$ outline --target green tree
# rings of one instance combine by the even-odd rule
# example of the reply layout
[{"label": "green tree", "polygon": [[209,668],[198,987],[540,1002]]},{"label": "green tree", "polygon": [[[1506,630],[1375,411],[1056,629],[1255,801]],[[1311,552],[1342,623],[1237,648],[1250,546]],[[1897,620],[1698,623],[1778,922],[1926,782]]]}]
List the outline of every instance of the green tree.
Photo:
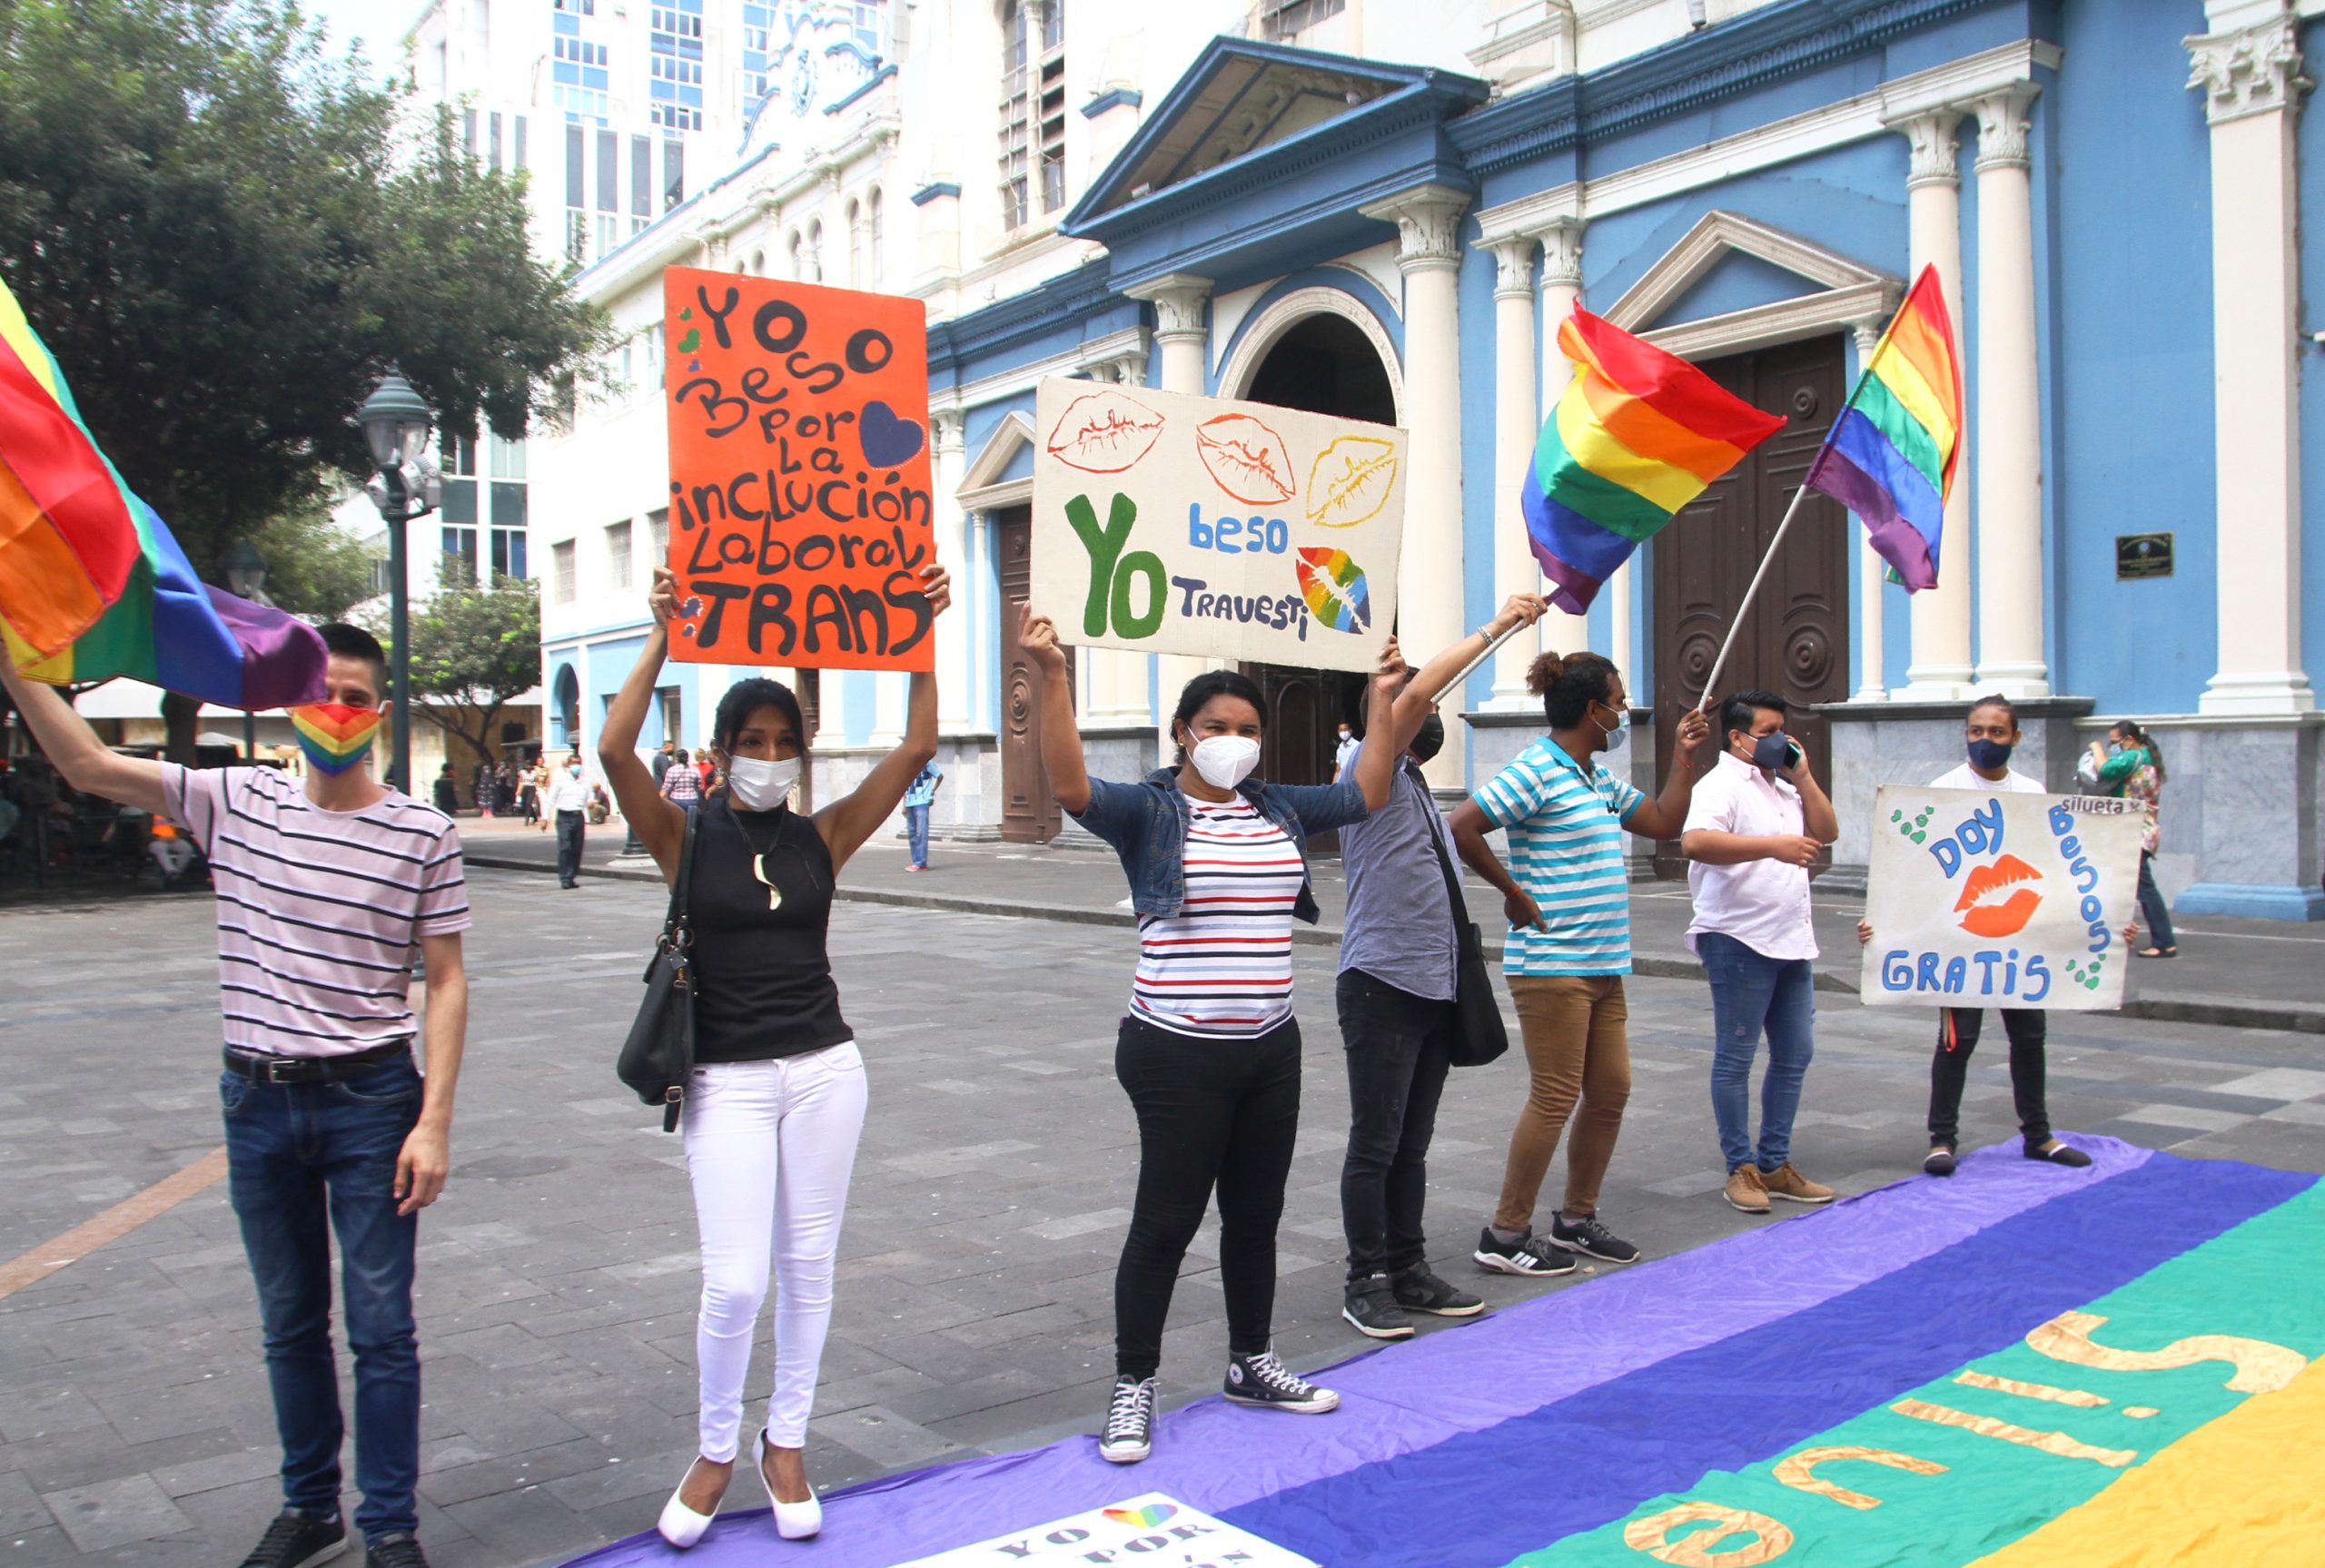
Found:
[{"label": "green tree", "polygon": [[262,523],[250,532],[251,540],[268,564],[265,595],[278,607],[320,622],[343,619],[354,606],[376,595],[376,570],[382,557],[376,550],[344,531],[320,511],[302,510]]},{"label": "green tree", "polygon": [[[376,84],[360,55],[327,57],[322,35],[287,0],[0,0],[0,272],[69,376],[84,418],[125,478],[168,522],[200,576],[222,582],[223,559],[252,518],[280,518],[318,508],[342,480],[369,468],[356,415],[379,374],[398,365],[449,428],[474,429],[480,416],[511,439],[553,412],[559,382],[589,379],[608,336],[602,315],[573,293],[570,268],[550,268],[530,253],[521,178],[480,168],[456,146],[450,113],[417,114],[406,90]],[[191,733],[192,704],[172,716]]]},{"label": "green tree", "polygon": [[411,627],[411,681],[415,701],[414,711],[465,742],[475,760],[498,762],[497,723],[510,700],[539,685],[540,673],[540,625],[538,585],[528,580],[497,576],[489,587],[477,585],[461,557],[446,557],[443,586],[412,614]]}]

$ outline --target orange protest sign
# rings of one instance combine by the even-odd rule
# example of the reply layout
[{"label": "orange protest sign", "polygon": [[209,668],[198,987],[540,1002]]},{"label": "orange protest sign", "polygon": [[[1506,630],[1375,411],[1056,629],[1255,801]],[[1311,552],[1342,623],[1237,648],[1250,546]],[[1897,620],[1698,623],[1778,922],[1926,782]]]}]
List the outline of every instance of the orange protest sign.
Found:
[{"label": "orange protest sign", "polygon": [[917,574],[935,559],[928,442],[925,318],[923,301],[676,266],[665,271],[668,414],[670,465],[669,565],[678,578],[681,616],[672,622],[671,656],[681,661],[821,668],[934,670],[933,617]]}]

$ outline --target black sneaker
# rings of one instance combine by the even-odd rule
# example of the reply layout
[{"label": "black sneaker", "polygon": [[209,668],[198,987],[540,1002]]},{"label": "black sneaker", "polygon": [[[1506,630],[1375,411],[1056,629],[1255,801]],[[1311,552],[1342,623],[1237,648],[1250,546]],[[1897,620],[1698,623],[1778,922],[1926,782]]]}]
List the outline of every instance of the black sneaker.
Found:
[{"label": "black sneaker", "polygon": [[429,1568],[428,1562],[415,1536],[409,1533],[397,1533],[382,1537],[369,1543],[366,1555],[366,1568]]},{"label": "black sneaker", "polygon": [[1922,1166],[1924,1173],[1938,1177],[1952,1177],[1957,1169],[1955,1150],[1949,1145],[1938,1144],[1932,1147],[1925,1157]]},{"label": "black sneaker", "polygon": [[271,1523],[259,1543],[242,1563],[241,1568],[303,1568],[337,1557],[347,1546],[347,1530],[336,1509],[329,1519],[315,1519],[287,1508]]},{"label": "black sneaker", "polygon": [[1557,1247],[1609,1262],[1628,1264],[1639,1260],[1643,1255],[1637,1247],[1615,1236],[1601,1224],[1595,1215],[1569,1223],[1560,1215],[1552,1219],[1550,1240]]},{"label": "black sneaker", "polygon": [[1387,1340],[1410,1338],[1416,1330],[1400,1305],[1388,1275],[1377,1274],[1347,1282],[1341,1317],[1370,1338]]},{"label": "black sneaker", "polygon": [[1396,1304],[1407,1310],[1449,1317],[1469,1317],[1484,1311],[1483,1299],[1456,1288],[1421,1263],[1393,1274],[1391,1280]]},{"label": "black sneaker", "polygon": [[1154,1378],[1136,1379],[1118,1375],[1111,1400],[1105,1425],[1099,1442],[1099,1455],[1112,1464],[1130,1464],[1144,1460],[1152,1451],[1156,1386]]},{"label": "black sneaker", "polygon": [[1556,1276],[1572,1272],[1578,1265],[1571,1256],[1552,1247],[1547,1238],[1530,1235],[1507,1246],[1497,1240],[1490,1227],[1483,1228],[1473,1259],[1482,1267],[1489,1271],[1531,1277]]},{"label": "black sneaker", "polygon": [[2054,1148],[2046,1149],[2037,1146],[2025,1148],[2023,1151],[2026,1159],[2077,1169],[2089,1167],[2092,1162],[2087,1154],[2060,1140]]},{"label": "black sneaker", "polygon": [[1287,1370],[1271,1349],[1250,1356],[1232,1355],[1223,1386],[1223,1395],[1229,1402],[1306,1414],[1330,1413],[1338,1407],[1339,1396],[1336,1392],[1313,1386]]}]

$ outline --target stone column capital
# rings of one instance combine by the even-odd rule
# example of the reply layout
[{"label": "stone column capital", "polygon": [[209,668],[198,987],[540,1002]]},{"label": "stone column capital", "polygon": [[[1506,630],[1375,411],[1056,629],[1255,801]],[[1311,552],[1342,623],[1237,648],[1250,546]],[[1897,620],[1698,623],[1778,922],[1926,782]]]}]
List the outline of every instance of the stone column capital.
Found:
[{"label": "stone column capital", "polygon": [[1549,222],[1533,232],[1544,250],[1540,282],[1542,289],[1568,288],[1578,291],[1582,285],[1583,222],[1578,218],[1563,218]]},{"label": "stone column capital", "polygon": [[950,453],[958,454],[964,449],[965,419],[965,410],[957,409],[933,409],[930,413],[932,451],[938,454]]},{"label": "stone column capital", "polygon": [[1980,173],[1994,169],[2028,169],[2031,162],[2028,139],[2030,127],[2029,109],[2039,90],[2033,83],[2017,83],[1974,99],[1969,106],[1979,122],[1979,148],[1974,169]]},{"label": "stone column capital", "polygon": [[1399,231],[1398,267],[1407,275],[1421,271],[1458,270],[1460,259],[1459,234],[1460,222],[1469,204],[1469,194],[1445,185],[1425,185],[1360,209],[1365,216],[1394,223]]},{"label": "stone column capital", "polygon": [[1474,242],[1475,248],[1492,253],[1497,264],[1496,300],[1532,298],[1534,257],[1538,242],[1529,234],[1512,234]]},{"label": "stone column capital", "polygon": [[2208,120],[2213,124],[2290,108],[2298,94],[2314,84],[2301,74],[2302,59],[2292,19],[2280,15],[2242,29],[2187,36],[2182,41],[2191,58],[2191,74],[2186,86],[2205,92]]},{"label": "stone column capital", "polygon": [[1958,188],[1958,128],[1965,112],[1962,107],[1949,105],[1890,122],[1891,128],[1906,136],[1910,149],[1907,190],[1934,184]]},{"label": "stone column capital", "polygon": [[1862,375],[1886,327],[1886,320],[1869,319],[1851,323],[1851,330],[1858,354],[1858,373]]},{"label": "stone column capital", "polygon": [[1201,341],[1208,335],[1202,311],[1212,287],[1212,280],[1194,275],[1174,273],[1128,287],[1123,291],[1127,296],[1152,303],[1156,312],[1155,341],[1162,343],[1191,339]]}]

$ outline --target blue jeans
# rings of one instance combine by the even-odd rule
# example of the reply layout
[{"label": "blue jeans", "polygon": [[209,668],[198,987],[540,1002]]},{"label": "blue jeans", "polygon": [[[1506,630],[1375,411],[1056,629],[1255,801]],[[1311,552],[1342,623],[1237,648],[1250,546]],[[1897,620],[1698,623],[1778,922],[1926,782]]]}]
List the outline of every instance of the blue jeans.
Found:
[{"label": "blue jeans", "polygon": [[929,823],[931,808],[928,804],[908,805],[904,808],[912,865],[925,867],[927,862]]},{"label": "blue jeans", "polygon": [[1773,1171],[1787,1162],[1792,1128],[1813,1050],[1813,964],[1809,960],[1780,961],[1764,956],[1743,942],[1720,932],[1702,932],[1696,940],[1712,991],[1716,1033],[1710,1096],[1726,1169],[1732,1171],[1756,1157],[1750,1131],[1750,1075],[1758,1040],[1766,1031],[1770,1059],[1761,1090],[1761,1129],[1756,1163],[1762,1171]]},{"label": "blue jeans", "polygon": [[223,1072],[220,1088],[230,1166],[230,1193],[260,1299],[267,1367],[283,1455],[282,1476],[286,1507],[336,1518],[341,1484],[340,1450],[344,1432],[331,1334],[332,1232],[337,1235],[348,1341],[355,1361],[356,1481],[363,1495],[354,1521],[368,1540],[417,1529],[420,1379],[411,1303],[418,1216],[397,1217],[393,1188],[398,1153],[419,1116],[421,1079],[408,1055],[340,1082],[270,1085]]}]

